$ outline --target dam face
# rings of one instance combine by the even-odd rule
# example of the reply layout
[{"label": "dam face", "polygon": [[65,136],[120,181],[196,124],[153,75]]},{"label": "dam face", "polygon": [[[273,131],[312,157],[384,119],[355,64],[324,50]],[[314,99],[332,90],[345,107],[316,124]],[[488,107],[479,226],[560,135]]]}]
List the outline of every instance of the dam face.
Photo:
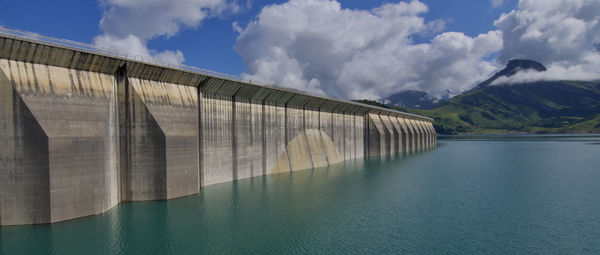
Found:
[{"label": "dam face", "polygon": [[36,224],[57,222],[104,212],[125,201],[164,200],[195,194],[204,186],[258,176],[322,167],[348,160],[413,152],[434,148],[436,135],[431,119],[396,111],[274,87],[258,85],[177,67],[171,67],[98,52],[80,46],[72,47],[4,33],[0,33],[0,225]]}]

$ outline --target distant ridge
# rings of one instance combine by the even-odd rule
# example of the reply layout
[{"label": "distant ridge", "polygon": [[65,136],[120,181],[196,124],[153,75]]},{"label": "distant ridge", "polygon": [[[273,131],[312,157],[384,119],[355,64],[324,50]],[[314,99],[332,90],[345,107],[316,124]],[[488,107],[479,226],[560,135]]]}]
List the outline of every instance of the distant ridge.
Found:
[{"label": "distant ridge", "polygon": [[441,134],[484,133],[600,133],[600,81],[557,80],[553,81],[541,81],[513,84],[505,86],[489,86],[495,80],[504,76],[509,77],[521,71],[530,70],[541,72],[547,71],[543,64],[532,60],[516,59],[509,61],[506,67],[475,87],[471,90],[440,103],[435,108],[427,110],[407,107],[392,106],[400,110],[423,115],[433,118],[436,131]]},{"label": "distant ridge", "polygon": [[383,102],[395,106],[401,106],[410,108],[423,109],[431,109],[435,108],[440,100],[434,98],[430,96],[427,92],[418,90],[406,90],[389,96],[383,99]]}]

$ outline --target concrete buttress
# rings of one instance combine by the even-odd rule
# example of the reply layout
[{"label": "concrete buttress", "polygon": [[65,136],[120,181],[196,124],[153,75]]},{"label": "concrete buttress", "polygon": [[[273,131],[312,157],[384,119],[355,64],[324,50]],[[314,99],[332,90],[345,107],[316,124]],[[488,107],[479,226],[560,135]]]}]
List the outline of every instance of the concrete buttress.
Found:
[{"label": "concrete buttress", "polygon": [[197,68],[139,61],[104,51],[96,51],[93,46],[76,43],[62,45],[54,38],[43,39],[41,35],[27,38],[3,33],[3,27],[0,31],[0,226],[49,223],[102,213],[125,201],[164,200],[195,194],[204,186],[277,173],[289,174],[294,171],[331,166],[347,160],[401,154],[434,147],[436,140],[432,119],[388,109],[267,85],[261,85]]}]

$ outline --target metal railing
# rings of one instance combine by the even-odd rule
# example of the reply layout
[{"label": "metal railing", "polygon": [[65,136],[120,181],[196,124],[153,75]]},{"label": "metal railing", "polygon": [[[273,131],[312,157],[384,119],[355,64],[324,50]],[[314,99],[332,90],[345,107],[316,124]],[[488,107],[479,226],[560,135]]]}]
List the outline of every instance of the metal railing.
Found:
[{"label": "metal railing", "polygon": [[[0,27],[0,34],[49,44],[73,49],[87,51],[93,53],[97,53],[124,59],[152,64],[201,74],[240,82],[258,85],[266,87],[280,89],[307,94],[307,92],[292,88],[286,88],[262,81],[258,80],[243,79],[242,77],[218,72],[197,67],[166,61],[162,59],[150,56],[134,55],[129,54],[116,50],[93,45],[50,36],[42,35],[37,33],[1,26]],[[339,98],[334,99],[341,100]]]},{"label": "metal railing", "polygon": [[244,79],[238,76],[227,74],[205,69],[167,61],[166,60],[150,56],[134,55],[129,54],[112,49],[105,48],[94,45],[43,35],[32,32],[26,31],[0,26],[0,34],[14,37],[27,39],[33,41],[45,43],[64,47],[79,50],[102,54],[115,57],[122,58],[129,60],[143,62],[171,68],[174,68],[227,79],[241,82],[250,83],[266,86],[275,86],[273,85],[259,81]]}]

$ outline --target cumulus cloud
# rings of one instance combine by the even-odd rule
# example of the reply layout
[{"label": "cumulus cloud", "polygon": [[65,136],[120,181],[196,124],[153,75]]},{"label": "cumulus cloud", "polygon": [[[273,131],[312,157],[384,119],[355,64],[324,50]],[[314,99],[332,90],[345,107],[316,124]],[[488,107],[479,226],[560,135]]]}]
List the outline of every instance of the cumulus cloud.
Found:
[{"label": "cumulus cloud", "polygon": [[128,35],[122,38],[109,34],[102,34],[94,38],[94,44],[101,47],[118,51],[125,54],[129,57],[136,58],[141,57],[144,59],[152,59],[167,62],[165,63],[181,64],[184,60],[183,54],[180,50],[174,51],[167,50],[160,52],[158,52],[148,49],[145,42],[135,35]]},{"label": "cumulus cloud", "polygon": [[498,58],[499,63],[505,63],[512,58],[523,58],[535,60],[549,66],[548,71],[540,73],[525,72],[496,82],[512,83],[525,81],[565,79],[582,80],[600,79],[599,71],[600,61],[600,0],[555,0],[551,1],[543,0],[521,0],[517,9],[501,16],[494,24],[502,31],[504,48],[500,51]]},{"label": "cumulus cloud", "polygon": [[[379,98],[408,89],[424,90],[437,97],[442,97],[450,91],[458,92],[468,89],[497,69],[496,64],[482,59],[492,53],[502,48],[502,32],[493,31],[472,37],[456,32],[439,33],[443,28],[443,21],[426,21],[422,15],[428,11],[428,6],[417,0],[407,2],[387,3],[370,10],[352,10],[343,8],[336,0],[291,0],[285,3],[267,6],[263,8],[258,17],[244,28],[240,28],[241,32],[234,47],[246,64],[248,71],[244,76],[249,79],[260,80],[307,91],[346,98]],[[432,33],[436,35],[427,43],[414,43],[413,37]]]},{"label": "cumulus cloud", "polygon": [[182,63],[184,59],[182,51],[168,51],[158,52],[147,48],[147,41],[160,36],[170,37],[175,35],[183,28],[188,27],[192,28],[200,25],[203,20],[221,15],[228,12],[236,12],[240,9],[236,3],[226,0],[180,0],[176,1],[166,0],[101,0],[100,4],[104,10],[100,25],[103,33],[94,38],[93,43],[101,47],[114,49],[133,56],[137,56],[175,63]]}]

